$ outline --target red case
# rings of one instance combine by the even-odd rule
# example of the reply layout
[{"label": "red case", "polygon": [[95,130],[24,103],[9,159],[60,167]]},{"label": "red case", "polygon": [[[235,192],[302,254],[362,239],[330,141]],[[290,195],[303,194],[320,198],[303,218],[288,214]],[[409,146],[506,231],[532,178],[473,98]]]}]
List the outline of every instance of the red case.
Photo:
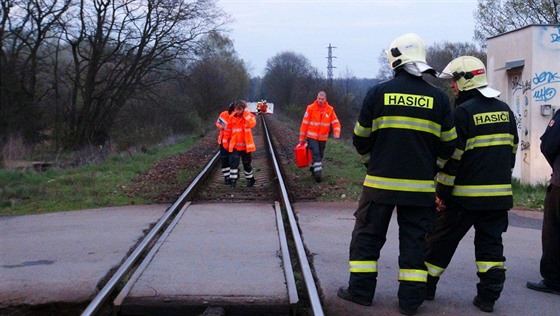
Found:
[{"label": "red case", "polygon": [[312,161],[312,155],[310,150],[307,146],[307,142],[303,145],[299,144],[295,147],[295,155],[296,165],[300,168],[308,167]]}]

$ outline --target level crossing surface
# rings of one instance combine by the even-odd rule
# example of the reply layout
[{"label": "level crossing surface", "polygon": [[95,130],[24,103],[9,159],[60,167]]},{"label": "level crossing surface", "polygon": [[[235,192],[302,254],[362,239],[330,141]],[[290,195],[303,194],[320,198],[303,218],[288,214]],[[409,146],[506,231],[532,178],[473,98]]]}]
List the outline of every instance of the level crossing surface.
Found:
[{"label": "level crossing surface", "polygon": [[[97,285],[127,254],[142,234],[164,214],[167,205],[135,206],[0,218],[0,308],[21,304],[47,304],[57,302],[82,302],[93,297],[97,289]],[[398,233],[396,218],[392,219],[384,248],[379,259],[379,274],[376,294],[371,307],[361,306],[336,298],[336,289],[348,282],[348,247],[354,222],[353,214],[358,203],[324,203],[306,202],[293,204],[306,249],[310,254],[323,304],[324,315],[397,315]],[[493,315],[559,315],[560,296],[532,291],[525,287],[526,281],[540,281],[539,268],[541,241],[542,212],[510,211],[508,232],[503,234],[507,269],[505,286],[501,297],[496,303]],[[460,244],[454,257],[439,284],[435,300],[425,302],[418,310],[418,315],[487,315],[472,305],[477,282],[473,243],[474,231],[471,230]],[[186,251],[173,251],[174,247],[182,245],[191,251],[203,251],[216,236],[209,235],[202,224],[213,219],[205,215],[190,236],[175,236],[159,248],[174,254],[166,269],[180,269],[184,266],[199,264],[186,257]],[[270,226],[259,227],[257,218],[270,216],[248,208],[214,213],[219,217],[260,232]],[[263,247],[271,242],[267,234],[250,237],[232,229],[227,233],[228,243],[222,246],[221,262],[231,260],[232,250],[237,251],[242,241],[249,238],[262,240]],[[198,274],[198,285],[207,281],[216,293],[226,293],[230,282],[234,282],[232,276],[225,276],[218,271],[210,280]],[[253,276],[257,279],[262,271],[255,271],[251,262],[239,260],[242,269],[254,271]],[[262,250],[272,265],[281,265],[276,253],[273,259],[270,249]],[[166,288],[176,287],[179,293],[186,293],[180,281],[171,279]],[[196,237],[195,231],[200,235],[198,247],[188,245],[186,237]],[[203,267],[215,269],[220,262],[206,260]],[[265,203],[262,209],[271,214],[273,206]],[[247,249],[247,256],[257,257],[251,249]],[[224,266],[217,269],[236,274]],[[279,279],[272,279],[271,284],[280,284]],[[146,275],[156,276],[155,270]]]},{"label": "level crossing surface", "polygon": [[287,282],[282,263],[279,235],[277,227],[275,209],[272,204],[262,203],[235,203],[213,204],[191,204],[179,215],[168,235],[164,235],[161,243],[152,250],[158,253],[150,258],[148,264],[139,270],[130,287],[125,289],[116,300],[121,312],[125,315],[146,313],[152,310],[154,314],[169,311],[175,311],[195,315],[202,313],[207,306],[220,306],[230,310],[242,308],[240,313],[289,314],[289,304]]}]

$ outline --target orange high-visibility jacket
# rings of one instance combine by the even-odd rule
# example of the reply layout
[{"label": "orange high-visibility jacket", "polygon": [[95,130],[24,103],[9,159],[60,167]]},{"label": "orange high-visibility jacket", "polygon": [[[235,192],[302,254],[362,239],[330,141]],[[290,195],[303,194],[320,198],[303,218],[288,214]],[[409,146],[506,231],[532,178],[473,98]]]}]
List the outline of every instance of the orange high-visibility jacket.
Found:
[{"label": "orange high-visibility jacket", "polygon": [[228,142],[228,151],[232,153],[234,149],[241,151],[252,152],[256,150],[251,129],[256,125],[256,121],[255,116],[246,108],[241,117],[236,117],[234,111],[228,118],[226,128],[224,131],[223,141]]},{"label": "orange high-visibility jacket", "polygon": [[340,137],[341,127],[340,123],[334,111],[334,108],[325,101],[324,107],[320,107],[316,100],[313,104],[308,105],[301,124],[299,138],[301,142],[307,138],[323,141],[327,140],[331,125],[333,129],[333,133],[336,138]]},{"label": "orange high-visibility jacket", "polygon": [[227,150],[228,146],[227,141],[224,142],[223,135],[224,137],[224,132],[226,128],[228,119],[230,114],[229,114],[227,110],[222,112],[221,112],[215,124],[219,131],[219,133],[217,143],[223,145]]}]

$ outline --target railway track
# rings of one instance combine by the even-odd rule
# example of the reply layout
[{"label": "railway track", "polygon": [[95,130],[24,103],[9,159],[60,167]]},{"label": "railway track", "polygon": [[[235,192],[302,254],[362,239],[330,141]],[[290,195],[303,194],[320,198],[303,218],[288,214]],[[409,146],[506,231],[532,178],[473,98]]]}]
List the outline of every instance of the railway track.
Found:
[{"label": "railway track", "polygon": [[[281,255],[289,298],[290,315],[324,315],[311,269],[288,194],[288,192],[267,126],[265,116],[259,116],[257,125],[253,130],[257,151],[253,153],[253,165],[256,182],[254,187],[246,187],[242,172],[237,188],[232,188],[224,183],[219,164],[219,153],[215,154],[165,214],[116,271],[82,313],[82,315],[95,315],[101,312],[114,311],[114,305],[123,301],[122,294],[117,295],[117,288],[127,289],[132,286],[130,282],[138,278],[136,271],[141,271],[157,253],[158,249],[191,204],[232,203],[263,203],[272,205],[276,211],[276,223],[281,251]],[[244,303],[240,302],[236,308],[237,315],[241,309]],[[246,305],[251,305],[255,302],[251,301]],[[299,276],[297,281],[295,275]]]}]

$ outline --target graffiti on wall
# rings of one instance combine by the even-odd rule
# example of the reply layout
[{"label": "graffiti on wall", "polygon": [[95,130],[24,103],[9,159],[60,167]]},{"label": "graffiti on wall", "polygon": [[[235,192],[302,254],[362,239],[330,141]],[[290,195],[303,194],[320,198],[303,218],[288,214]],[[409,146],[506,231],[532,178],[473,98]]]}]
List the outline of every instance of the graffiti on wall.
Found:
[{"label": "graffiti on wall", "polygon": [[547,71],[543,71],[540,73],[536,73],[532,80],[534,87],[532,88],[533,94],[533,100],[538,101],[546,102],[552,100],[556,95],[556,89],[553,84],[560,83],[560,76],[557,72]]},{"label": "graffiti on wall", "polygon": [[551,34],[552,39],[551,41],[552,43],[556,42],[560,43],[560,26],[559,26],[556,34],[554,33]]},{"label": "graffiti on wall", "polygon": [[516,123],[520,140],[519,150],[523,151],[530,149],[528,118],[529,112],[529,96],[531,93],[531,80],[522,81],[521,75],[516,75],[511,78],[511,81],[512,96],[514,101],[513,111],[515,115]]}]

